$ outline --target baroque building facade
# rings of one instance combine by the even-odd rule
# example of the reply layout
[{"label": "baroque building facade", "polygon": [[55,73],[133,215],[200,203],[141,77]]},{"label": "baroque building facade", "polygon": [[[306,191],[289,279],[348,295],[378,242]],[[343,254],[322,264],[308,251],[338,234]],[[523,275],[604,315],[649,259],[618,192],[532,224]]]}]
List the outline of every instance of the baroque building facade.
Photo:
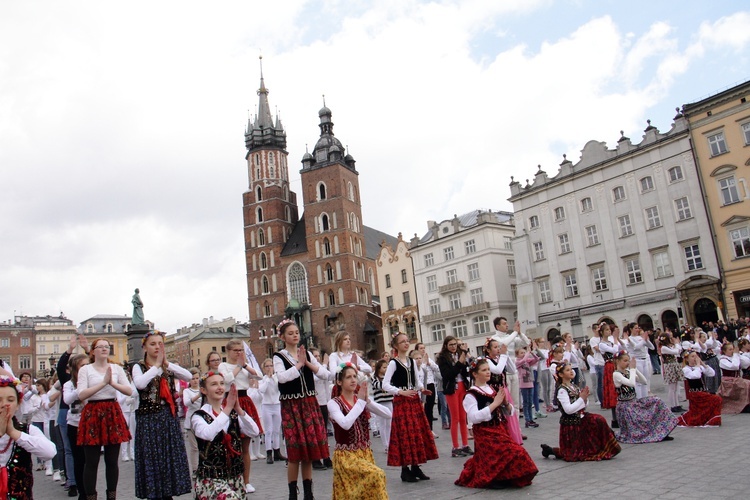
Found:
[{"label": "baroque building facade", "polygon": [[493,319],[498,316],[506,317],[511,324],[517,318],[515,264],[511,241],[515,234],[513,213],[475,210],[442,222],[428,221],[428,231],[421,239],[415,234],[409,248],[413,264],[422,336],[427,351],[433,355],[439,352],[446,336],[453,336],[466,343],[472,355],[479,355],[487,337],[494,335]]},{"label": "baroque building facade", "polygon": [[407,335],[412,343],[422,342],[416,286],[412,261],[408,243],[403,240],[400,232],[395,246],[386,243],[382,245],[376,261],[377,267],[378,288],[381,292],[380,304],[383,327],[383,341],[382,348],[383,352],[390,352],[390,341],[397,333],[403,333]]},{"label": "baroque building facade", "polygon": [[721,269],[723,300],[714,303],[708,296],[692,307],[710,310],[717,307],[725,312],[728,320],[750,316],[750,80],[702,100],[682,106],[689,123],[696,162],[699,168],[701,184],[711,222]]},{"label": "baroque building facade", "polygon": [[591,324],[603,321],[618,324],[634,321],[645,327],[663,328],[717,319],[717,308],[696,309],[695,304],[706,297],[716,304],[720,296],[718,264],[705,207],[700,197],[699,177],[693,157],[686,118],[678,113],[670,131],[663,133],[649,123],[639,144],[634,144],[623,133],[615,149],[608,149],[604,142],[590,141],[583,147],[580,160],[575,164],[565,158],[555,176],[550,178],[539,166],[532,183],[523,185],[511,177],[510,192],[516,218],[516,234],[513,243],[518,279],[518,301],[520,317],[529,321],[529,334],[551,338],[568,331],[578,339],[591,335]]},{"label": "baroque building facade", "polygon": [[299,216],[296,195],[290,188],[286,134],[280,120],[271,116],[267,90],[261,73],[257,116],[249,120],[245,135],[248,189],[243,195],[243,213],[249,313],[251,325],[251,346],[258,360],[266,357],[280,346],[275,326],[284,318],[292,318],[299,325],[304,343],[329,351],[333,334],[344,329],[350,334],[353,348],[375,353],[382,344],[380,317],[373,305],[373,298],[377,296],[376,259],[381,241],[395,242],[395,238],[363,225],[358,173],[353,156],[346,153],[341,141],[334,136],[331,110],[325,106],[319,111],[320,136],[312,152],[305,153],[301,168],[303,213]]}]

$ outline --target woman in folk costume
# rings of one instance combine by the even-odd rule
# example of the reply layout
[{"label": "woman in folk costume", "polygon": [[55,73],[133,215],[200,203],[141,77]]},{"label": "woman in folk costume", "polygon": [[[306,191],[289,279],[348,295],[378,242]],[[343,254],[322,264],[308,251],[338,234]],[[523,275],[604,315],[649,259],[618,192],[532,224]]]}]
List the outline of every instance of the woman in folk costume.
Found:
[{"label": "woman in folk costume", "polygon": [[719,393],[722,398],[722,413],[727,414],[733,414],[746,413],[750,412],[750,381],[742,378],[743,370],[750,368],[750,358],[742,356],[736,352],[732,343],[727,343],[722,346],[722,354],[719,361],[722,373],[721,384]]},{"label": "woman in folk costume", "polygon": [[396,356],[390,360],[381,388],[394,396],[391,435],[388,451],[388,466],[401,466],[401,480],[407,482],[414,482],[431,479],[420,469],[420,464],[437,459],[438,455],[433,436],[420,400],[418,391],[423,389],[418,384],[415,361],[408,356],[410,345],[408,337],[401,332],[391,340],[391,347],[396,350]]},{"label": "woman in folk costume", "polygon": [[244,500],[246,496],[243,477],[244,471],[241,436],[257,436],[259,431],[258,426],[240,404],[237,388],[232,384],[227,395],[223,375],[209,371],[200,380],[200,390],[206,399],[206,403],[192,414],[191,427],[196,436],[199,452],[199,463],[195,475],[195,500],[211,500],[220,498],[224,500]]},{"label": "woman in folk costume", "polygon": [[669,441],[673,439],[669,434],[677,425],[677,419],[667,406],[660,398],[652,396],[637,398],[636,394],[637,382],[647,380],[636,367],[636,359],[632,359],[626,351],[621,351],[615,358],[617,369],[613,375],[614,383],[618,396],[616,412],[620,428],[618,441],[625,443],[649,443],[663,441]]},{"label": "woman in folk costume", "polygon": [[553,448],[545,444],[541,444],[543,457],[547,458],[551,455],[569,462],[582,461],[597,461],[610,459],[617,455],[621,450],[613,432],[606,423],[606,419],[601,415],[585,412],[590,388],[579,389],[573,382],[576,374],[569,364],[564,363],[557,366],[557,382],[556,398],[561,413],[559,447]]},{"label": "woman in folk costume", "polygon": [[350,362],[340,364],[335,375],[339,395],[328,402],[328,413],[333,425],[336,444],[333,463],[333,500],[382,500],[388,498],[385,474],[375,463],[371,447],[369,421],[371,412],[385,418],[390,418],[391,414],[390,410],[370,399],[368,395],[367,378],[363,374],[361,380],[357,367]]},{"label": "woman in folk costume", "polygon": [[281,405],[282,427],[287,446],[288,465],[287,474],[290,500],[298,499],[297,483],[300,470],[303,480],[304,500],[313,500],[312,461],[329,458],[329,452],[327,434],[316,396],[314,375],[324,378],[328,377],[327,370],[303,347],[298,347],[300,336],[299,328],[292,320],[286,319],[281,322],[278,327],[279,336],[286,348],[274,354],[273,359],[274,370],[277,376]]},{"label": "woman in folk costume", "polygon": [[486,357],[491,374],[488,384],[493,390],[505,392],[506,400],[513,410],[512,412],[504,416],[504,422],[513,441],[518,444],[522,444],[523,440],[519,419],[519,411],[512,406],[514,403],[511,396],[505,381],[505,368],[509,358],[507,352],[508,346],[491,337],[486,339],[485,345],[483,351]]},{"label": "woman in folk costume", "polygon": [[538,469],[522,445],[514,441],[508,432],[505,420],[507,415],[512,413],[513,409],[503,388],[496,390],[490,385],[491,373],[489,363],[485,358],[477,358],[470,366],[470,372],[474,380],[474,385],[468,390],[463,403],[469,422],[473,424],[475,443],[475,454],[465,462],[463,470],[455,485],[478,488],[494,487],[508,484],[518,487],[530,485],[534,476],[538,473]]},{"label": "woman in folk costume", "polygon": [[19,406],[18,380],[3,374],[0,378],[0,499],[21,500],[29,500],[33,498],[33,473],[32,454],[43,460],[51,460],[57,452],[55,445],[37,427],[19,423],[14,416]]},{"label": "woman in folk costume", "polygon": [[145,335],[142,341],[144,352],[144,359],[132,367],[133,381],[138,391],[139,402],[136,412],[135,461],[135,496],[139,498],[158,499],[182,495],[191,492],[191,482],[186,450],[174,395],[175,379],[190,381],[193,375],[187,370],[174,363],[168,362],[165,352],[163,334],[158,331],[151,331]]},{"label": "woman in folk costume", "polygon": [[704,379],[705,376],[714,376],[714,370],[703,362],[696,351],[691,349],[683,352],[683,373],[688,387],[687,398],[689,402],[689,410],[678,418],[678,425],[690,427],[697,426],[721,426],[721,418],[722,400],[720,396],[707,392]]}]

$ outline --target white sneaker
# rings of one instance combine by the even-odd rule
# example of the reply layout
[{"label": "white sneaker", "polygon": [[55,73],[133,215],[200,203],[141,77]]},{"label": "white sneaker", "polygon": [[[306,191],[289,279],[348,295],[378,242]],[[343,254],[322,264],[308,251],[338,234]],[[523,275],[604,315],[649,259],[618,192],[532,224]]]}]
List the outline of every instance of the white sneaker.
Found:
[{"label": "white sneaker", "polygon": [[248,482],[245,486],[245,492],[249,494],[249,493],[253,493],[256,491],[254,487],[249,483]]},{"label": "white sneaker", "polygon": [[50,467],[49,466],[46,470],[45,475],[48,476],[53,476],[53,469]]},{"label": "white sneaker", "polygon": [[59,470],[55,470],[53,476],[53,481],[61,481],[61,475]]},{"label": "white sneaker", "polygon": [[260,460],[262,460],[266,459],[266,456],[261,454],[257,454],[259,455],[256,455],[256,458]]},{"label": "white sneaker", "polygon": [[251,461],[255,461],[258,460],[258,457],[254,455],[251,453],[249,454]]}]

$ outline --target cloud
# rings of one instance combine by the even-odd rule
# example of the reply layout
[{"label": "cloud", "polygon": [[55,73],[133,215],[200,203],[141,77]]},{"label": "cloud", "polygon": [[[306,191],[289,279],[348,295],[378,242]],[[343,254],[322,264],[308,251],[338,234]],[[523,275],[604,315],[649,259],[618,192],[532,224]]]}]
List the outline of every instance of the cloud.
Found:
[{"label": "cloud", "polygon": [[[649,110],[667,98],[676,81],[693,70],[698,61],[728,52],[740,59],[750,42],[750,15],[742,12],[704,21],[694,33],[681,32],[681,25],[649,19],[641,30],[626,26],[615,15],[580,18],[561,36],[534,43],[523,35],[552,22],[553,2],[419,1],[356,2],[299,0],[279,3],[229,2],[209,6],[198,2],[44,4],[43,10],[19,2],[0,4],[0,224],[8,241],[0,247],[0,319],[22,309],[28,314],[56,314],[59,307],[77,322],[99,313],[129,313],[132,288],[141,287],[148,318],[169,331],[207,316],[247,318],[247,307],[240,195],[248,188],[243,131],[257,103],[260,51],[272,107],[278,109],[287,132],[293,188],[302,200],[298,166],[306,146],[316,143],[322,95],[333,112],[335,132],[356,159],[360,177],[364,223],[390,233],[424,233],[426,220],[442,220],[479,207],[508,210],[509,176],[532,177],[538,163],[552,176],[564,152],[572,161],[588,139],[616,141],[622,128],[636,140]],[[666,129],[670,116],[653,117]]]}]

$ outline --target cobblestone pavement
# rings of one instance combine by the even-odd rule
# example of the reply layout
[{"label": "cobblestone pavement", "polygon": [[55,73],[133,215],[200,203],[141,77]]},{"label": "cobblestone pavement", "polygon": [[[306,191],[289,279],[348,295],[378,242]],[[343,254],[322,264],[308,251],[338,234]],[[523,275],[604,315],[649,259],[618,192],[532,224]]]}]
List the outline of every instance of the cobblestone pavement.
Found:
[{"label": "cobblestone pavement", "polygon": [[[542,442],[554,445],[558,440],[558,414],[552,414],[548,418],[539,420],[540,428],[523,430],[528,437],[524,444],[540,470],[532,485],[523,489],[481,490],[462,488],[454,485],[465,459],[450,457],[451,440],[449,430],[436,430],[439,436],[437,443],[441,459],[424,464],[423,469],[432,480],[411,484],[401,482],[399,468],[388,467],[379,438],[372,439],[377,463],[386,470],[390,499],[485,499],[501,497],[509,499],[536,497],[577,500],[607,495],[621,495],[640,500],[650,498],[669,499],[742,498],[746,493],[746,465],[750,456],[747,445],[750,441],[750,414],[724,416],[722,428],[677,428],[672,434],[676,440],[671,442],[637,445],[623,445],[623,450],[613,461],[574,463],[542,458],[540,448]],[[252,466],[251,481],[257,492],[247,496],[248,500],[285,499],[288,493],[284,463],[267,464],[263,461],[255,461]],[[34,493],[37,499],[67,498],[66,492],[42,473],[36,471]],[[120,463],[119,498],[126,499],[134,498],[134,466],[132,462]],[[317,499],[331,498],[332,470],[314,471],[314,491]],[[658,396],[665,397],[661,376],[653,376],[652,392]],[[99,498],[105,498],[103,462],[99,474]],[[610,413],[594,410],[609,418]],[[175,498],[189,499],[191,494]]]}]

